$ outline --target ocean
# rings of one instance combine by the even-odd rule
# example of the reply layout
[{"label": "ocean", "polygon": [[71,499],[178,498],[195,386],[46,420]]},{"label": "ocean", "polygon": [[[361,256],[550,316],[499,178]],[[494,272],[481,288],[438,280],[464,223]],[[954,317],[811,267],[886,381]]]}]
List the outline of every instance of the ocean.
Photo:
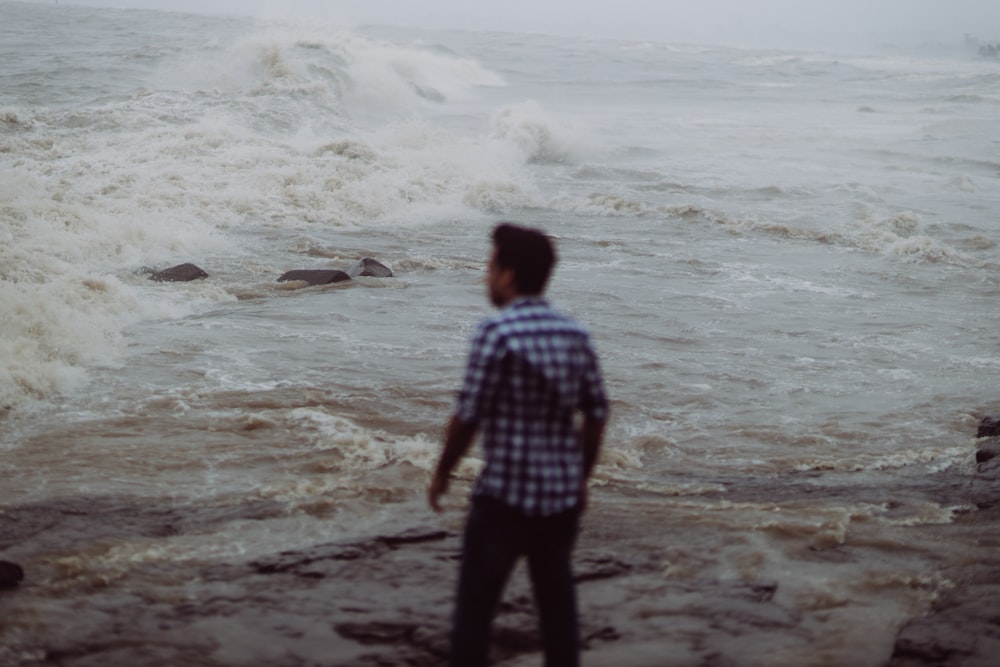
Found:
[{"label": "ocean", "polygon": [[[477,451],[462,464],[442,516],[428,510],[425,494],[476,322],[491,311],[483,283],[491,228],[502,219],[540,227],[555,237],[560,260],[547,295],[556,307],[586,323],[600,356],[613,411],[578,549],[585,665],[883,665],[891,658],[897,631],[955,585],[954,568],[995,558],[997,543],[957,524],[978,511],[961,493],[941,493],[934,479],[972,488],[978,419],[998,411],[1000,260],[1000,63],[962,48],[875,45],[868,51],[794,51],[506,33],[443,31],[0,1],[0,556],[26,570],[19,589],[0,592],[0,662],[5,665],[440,665],[467,492],[479,464]],[[527,583],[519,573],[498,618],[498,665],[538,665]],[[290,269],[346,269],[365,256],[391,267],[393,274],[315,287],[276,279]],[[210,274],[193,282],[155,282],[148,274],[189,261]]]}]

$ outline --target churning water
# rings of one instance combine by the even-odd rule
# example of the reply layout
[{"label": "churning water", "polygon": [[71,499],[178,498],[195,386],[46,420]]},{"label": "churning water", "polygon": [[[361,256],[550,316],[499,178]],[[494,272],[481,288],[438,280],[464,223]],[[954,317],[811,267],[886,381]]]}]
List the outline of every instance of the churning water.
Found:
[{"label": "churning water", "polygon": [[[465,491],[477,468],[474,456],[462,467],[444,519],[426,509],[424,491],[459,379],[472,326],[489,311],[482,284],[490,228],[502,218],[542,227],[557,237],[560,261],[548,296],[590,327],[603,364],[614,411],[580,546],[581,608],[590,664],[879,665],[889,659],[896,630],[951,586],[947,569],[992,556],[996,549],[953,523],[976,506],[932,491],[927,479],[971,471],[977,418],[996,407],[1000,218],[1000,67],[966,53],[766,51],[509,34],[417,31],[0,2],[0,440],[3,498],[0,555],[26,567],[25,584],[0,598],[0,660],[10,665],[272,665],[437,664],[447,624]],[[290,268],[345,268],[364,256],[382,261],[395,275],[315,288],[275,280]],[[153,283],[144,271],[191,261],[211,275],[192,283]],[[499,627],[532,627],[517,580]],[[312,550],[318,565],[280,567],[281,552]],[[511,639],[499,659],[531,665],[530,651]]]}]

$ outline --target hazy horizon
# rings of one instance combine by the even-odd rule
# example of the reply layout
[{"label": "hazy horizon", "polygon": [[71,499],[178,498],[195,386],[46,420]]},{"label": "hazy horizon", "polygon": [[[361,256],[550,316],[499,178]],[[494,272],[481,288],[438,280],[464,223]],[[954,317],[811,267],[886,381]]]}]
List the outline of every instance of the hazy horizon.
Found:
[{"label": "hazy horizon", "polygon": [[872,46],[891,43],[907,45],[960,43],[967,33],[984,40],[1000,39],[1000,2],[989,0],[953,0],[946,5],[939,0],[883,0],[877,4],[863,0],[842,0],[838,3],[813,0],[706,0],[695,6],[682,0],[599,0],[586,4],[552,0],[543,7],[527,0],[508,0],[504,3],[481,6],[456,0],[426,0],[418,5],[400,3],[396,0],[346,0],[333,4],[317,0],[27,0],[38,3],[192,12],[196,13],[315,18],[350,24],[371,24],[438,29],[492,30],[695,43],[714,43],[741,46]]}]

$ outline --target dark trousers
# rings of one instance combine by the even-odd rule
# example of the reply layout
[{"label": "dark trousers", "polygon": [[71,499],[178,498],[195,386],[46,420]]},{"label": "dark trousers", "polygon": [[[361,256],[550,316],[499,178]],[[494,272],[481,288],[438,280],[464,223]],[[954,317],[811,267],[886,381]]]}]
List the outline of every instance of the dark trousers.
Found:
[{"label": "dark trousers", "polygon": [[487,665],[492,621],[506,583],[519,557],[526,556],[539,617],[546,667],[577,667],[579,663],[579,647],[575,590],[571,567],[571,555],[578,530],[580,512],[576,509],[549,517],[527,517],[518,511],[492,499],[475,498],[469,514],[464,533],[463,552],[451,640],[450,667],[478,667]]}]

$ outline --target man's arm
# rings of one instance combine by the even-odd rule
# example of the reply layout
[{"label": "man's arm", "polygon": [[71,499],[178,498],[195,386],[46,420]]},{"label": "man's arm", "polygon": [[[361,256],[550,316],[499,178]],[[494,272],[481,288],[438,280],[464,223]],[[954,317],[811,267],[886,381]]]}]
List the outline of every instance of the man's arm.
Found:
[{"label": "man's arm", "polygon": [[440,512],[442,508],[439,503],[440,497],[447,492],[449,484],[449,477],[452,470],[468,449],[472,442],[476,431],[475,425],[469,424],[460,420],[457,416],[453,416],[447,428],[444,447],[435,472],[428,490],[428,498],[431,508],[436,512]]},{"label": "man's arm", "polygon": [[587,482],[597,462],[605,428],[605,421],[586,418],[583,423],[581,433],[581,443],[583,455],[583,478],[581,482],[580,499],[580,505],[581,511],[586,510],[588,497]]},{"label": "man's arm", "polygon": [[583,449],[584,479],[589,478],[597,461],[603,437],[605,422],[591,419],[585,419],[582,428],[581,437],[582,451]]}]

